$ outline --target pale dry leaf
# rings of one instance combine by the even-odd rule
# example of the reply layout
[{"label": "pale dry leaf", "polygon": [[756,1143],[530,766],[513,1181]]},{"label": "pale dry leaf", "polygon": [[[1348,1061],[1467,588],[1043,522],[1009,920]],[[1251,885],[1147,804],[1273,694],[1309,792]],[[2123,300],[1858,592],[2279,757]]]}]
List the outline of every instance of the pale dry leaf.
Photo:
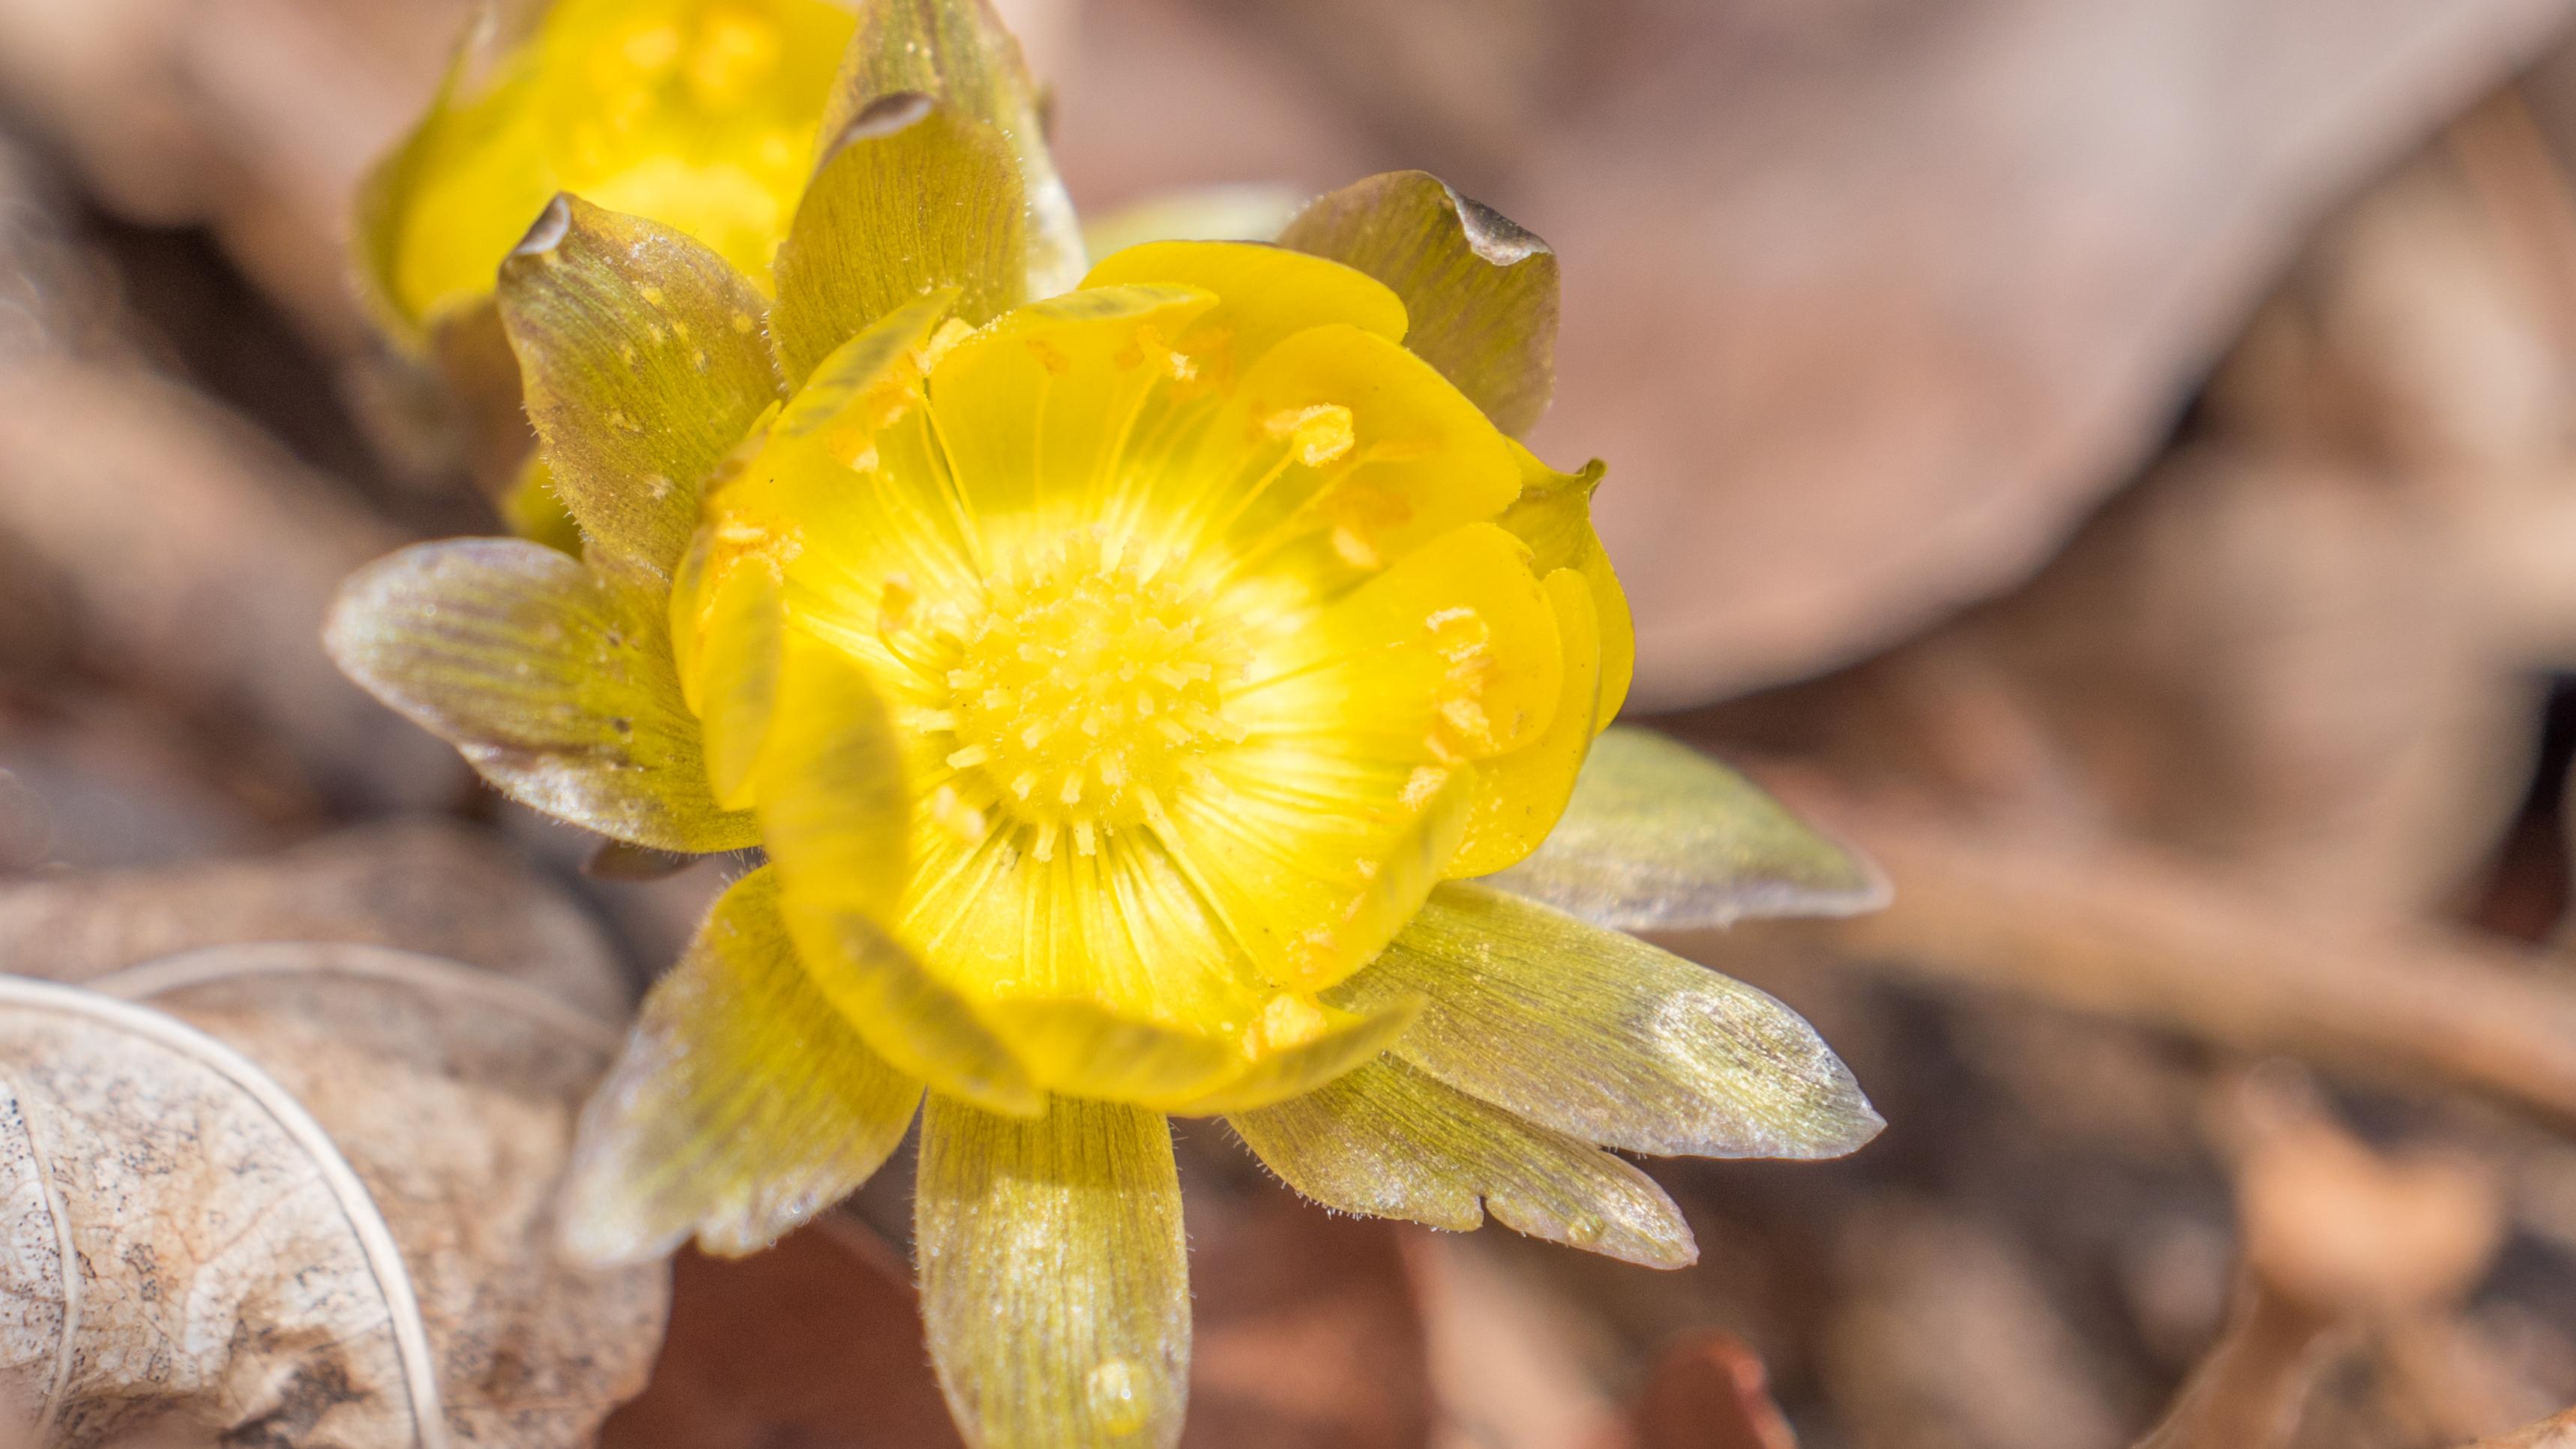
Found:
[{"label": "pale dry leaf", "polygon": [[99,991],[0,977],[0,1079],[10,1092],[0,1138],[0,1328],[0,1360],[55,1444],[88,1445],[154,1422],[237,1441],[312,1449],[586,1445],[609,1409],[640,1387],[661,1326],[667,1282],[660,1268],[582,1276],[555,1263],[551,1205],[579,1102],[615,1047],[615,1026],[508,977],[429,957],[360,946],[254,945],[187,953],[100,979]]}]

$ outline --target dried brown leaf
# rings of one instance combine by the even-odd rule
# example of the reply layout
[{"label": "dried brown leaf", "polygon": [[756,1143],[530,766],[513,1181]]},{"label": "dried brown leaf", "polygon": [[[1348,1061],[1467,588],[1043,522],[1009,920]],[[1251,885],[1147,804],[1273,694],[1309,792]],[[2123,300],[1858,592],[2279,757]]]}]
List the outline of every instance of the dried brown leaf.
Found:
[{"label": "dried brown leaf", "polygon": [[156,1424],[284,1447],[584,1445],[610,1407],[639,1387],[666,1301],[659,1269],[583,1277],[556,1264],[552,1198],[579,1102],[615,1046],[614,1028],[510,978],[450,962],[367,947],[265,945],[221,948],[165,959],[100,980],[92,990],[0,977],[0,1074],[11,1100],[0,1124],[0,1199],[17,1205],[0,1226],[0,1266],[19,1305],[0,1350],[47,1443],[88,1444]]}]

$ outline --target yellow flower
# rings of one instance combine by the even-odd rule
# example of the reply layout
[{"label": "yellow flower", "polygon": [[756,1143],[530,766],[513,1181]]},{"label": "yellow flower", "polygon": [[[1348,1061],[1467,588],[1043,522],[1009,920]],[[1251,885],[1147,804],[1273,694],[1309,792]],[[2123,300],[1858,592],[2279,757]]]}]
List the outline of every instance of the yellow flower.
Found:
[{"label": "yellow flower", "polygon": [[809,171],[836,64],[852,35],[857,19],[831,0],[558,0],[524,37],[480,33],[461,51],[428,115],[371,179],[358,230],[363,271],[382,312],[407,336],[490,297],[497,267],[553,196],[568,190],[606,207],[655,219],[707,244],[738,268],[762,279]]},{"label": "yellow flower", "polygon": [[327,627],[342,668],[461,749],[499,790],[618,841],[671,852],[765,849],[647,1002],[630,1045],[586,1116],[565,1208],[568,1242],[594,1260],[756,1250],[859,1185],[921,1115],[917,1240],[929,1341],[960,1426],[980,1446],[1171,1444],[1186,1400],[1189,1299],[1167,1115],[1219,1115],[1285,1181],[1327,1206],[1466,1229],[1483,1219],[1650,1266],[1692,1261],[1690,1232],[1653,1183],[1607,1151],[1807,1157],[1850,1151],[1879,1126],[1848,1073],[1804,1022],[1762,994],[1606,928],[1721,924],[1735,914],[1863,908],[1876,878],[1730,774],[1659,737],[1614,727],[1632,646],[1625,605],[1587,516],[1600,467],[1556,473],[1513,439],[1545,406],[1556,305],[1555,260],[1534,237],[1417,172],[1373,178],[1314,202],[1273,244],[1146,242],[1079,272],[1013,45],[979,3],[908,0],[866,8],[831,104],[833,141],[786,225],[769,287],[671,226],[559,197],[502,265],[498,295],[552,483],[585,539],[583,558],[508,539],[417,545],[354,577]]}]

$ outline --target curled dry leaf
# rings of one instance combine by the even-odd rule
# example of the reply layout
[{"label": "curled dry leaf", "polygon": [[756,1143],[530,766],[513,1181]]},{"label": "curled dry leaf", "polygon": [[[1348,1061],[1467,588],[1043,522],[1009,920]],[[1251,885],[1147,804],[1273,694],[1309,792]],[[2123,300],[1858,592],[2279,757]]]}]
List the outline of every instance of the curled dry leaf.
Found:
[{"label": "curled dry leaf", "polygon": [[610,1407],[639,1389],[661,1322],[667,1288],[659,1268],[583,1277],[555,1265],[551,1202],[580,1100],[615,1046],[614,1026],[511,979],[443,960],[365,946],[255,945],[189,952],[77,987],[0,977],[0,1363],[46,1444],[87,1445],[156,1424],[235,1442],[336,1449],[585,1445]]}]

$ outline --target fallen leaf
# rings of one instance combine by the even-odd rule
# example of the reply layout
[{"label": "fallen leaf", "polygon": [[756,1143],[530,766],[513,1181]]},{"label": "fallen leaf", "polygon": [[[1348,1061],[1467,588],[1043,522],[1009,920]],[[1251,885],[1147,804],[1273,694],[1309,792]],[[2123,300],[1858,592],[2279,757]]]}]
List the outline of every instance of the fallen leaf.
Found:
[{"label": "fallen leaf", "polygon": [[190,953],[99,979],[92,989],[0,977],[0,1281],[12,1310],[0,1324],[0,1366],[50,1443],[82,1445],[141,1428],[191,1429],[232,1442],[357,1449],[484,1444],[529,1449],[587,1444],[607,1410],[638,1387],[661,1325],[667,1284],[660,1268],[587,1276],[557,1264],[551,1205],[579,1103],[617,1043],[616,1027],[510,978],[457,963],[366,947],[263,945]]}]

